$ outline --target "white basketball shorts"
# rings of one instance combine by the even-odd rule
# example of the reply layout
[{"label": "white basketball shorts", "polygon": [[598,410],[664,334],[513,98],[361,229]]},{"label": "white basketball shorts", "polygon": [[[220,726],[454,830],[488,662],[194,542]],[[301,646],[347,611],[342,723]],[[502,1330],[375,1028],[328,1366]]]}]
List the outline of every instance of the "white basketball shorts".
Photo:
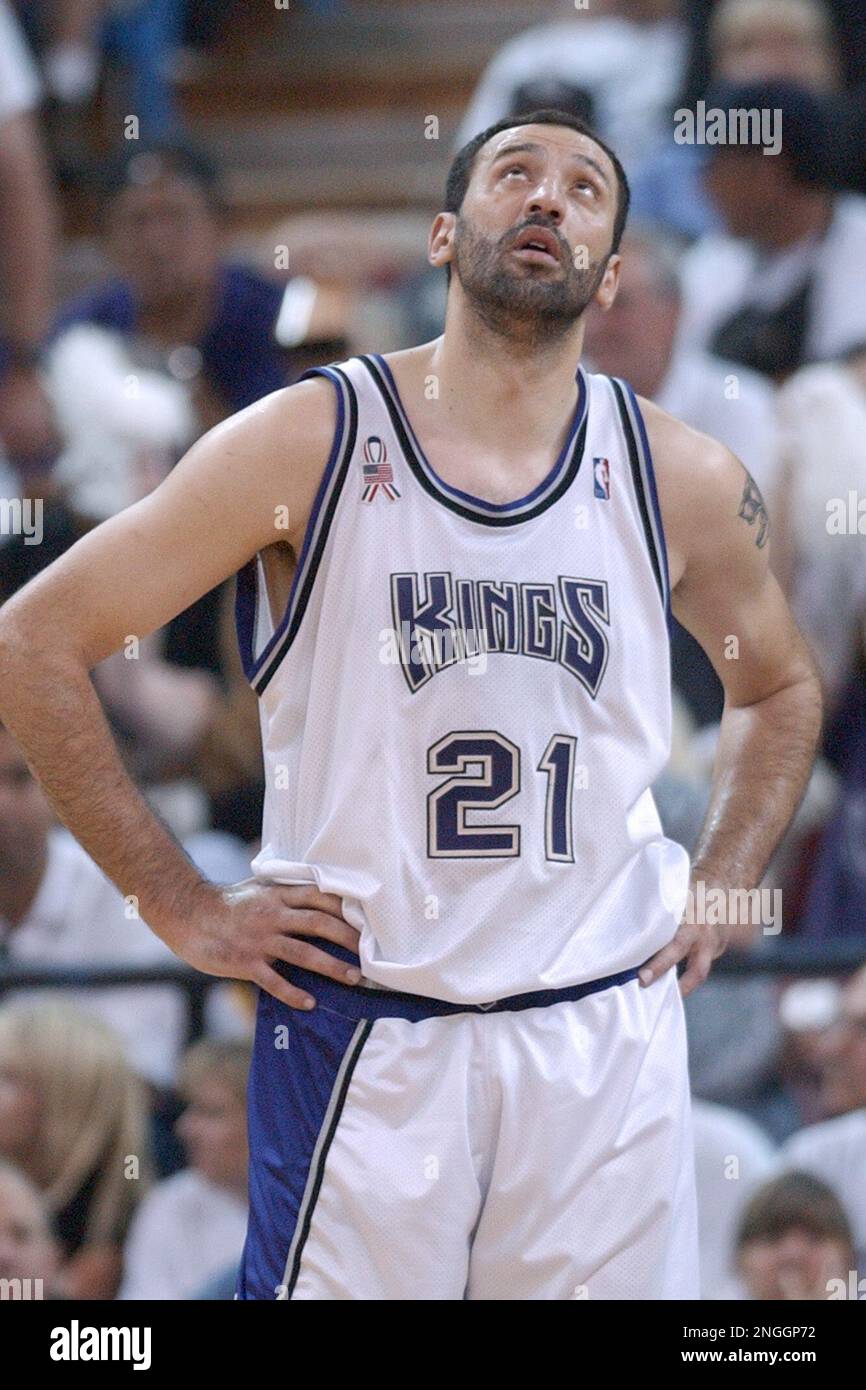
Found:
[{"label": "white basketball shorts", "polygon": [[697,1299],[699,1295],[695,1186],[684,1012],[674,970],[644,989],[632,973],[583,987],[581,997],[521,996],[521,1007],[466,1008],[379,990],[354,989],[293,969],[290,975],[318,998],[312,1012],[296,1011],[261,993],[249,1090],[250,1216],[236,1298],[264,1300],[602,1300]]}]

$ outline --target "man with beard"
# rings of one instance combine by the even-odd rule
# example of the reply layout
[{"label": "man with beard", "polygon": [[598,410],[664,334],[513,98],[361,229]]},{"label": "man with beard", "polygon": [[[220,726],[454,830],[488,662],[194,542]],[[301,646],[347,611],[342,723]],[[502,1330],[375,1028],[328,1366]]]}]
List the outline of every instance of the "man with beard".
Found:
[{"label": "man with beard", "polygon": [[[613,1299],[697,1297],[695,1198],[682,996],[705,978],[728,933],[718,902],[748,900],[803,791],[817,738],[821,704],[813,666],[768,567],[767,518],[758,489],[729,451],[579,364],[587,305],[613,302],[629,191],[617,158],[577,118],[547,110],[493,125],[456,156],[428,255],[451,275],[445,334],[420,348],[340,362],[238,414],[198,442],[156,492],[93,531],[13,599],[0,619],[0,707],[62,817],[175,953],[201,970],[261,986],[250,1090],[250,1222],[237,1292],[242,1299]],[[133,633],[149,632],[236,570],[238,630],[247,674],[260,699],[267,788],[262,844],[248,881],[218,888],[203,881],[124,775],[102,721],[86,672]],[[670,738],[668,628],[671,610],[705,647],[725,686],[726,706],[709,815],[693,858],[664,836],[649,788],[667,760]],[[704,921],[689,904],[714,903]]]}]

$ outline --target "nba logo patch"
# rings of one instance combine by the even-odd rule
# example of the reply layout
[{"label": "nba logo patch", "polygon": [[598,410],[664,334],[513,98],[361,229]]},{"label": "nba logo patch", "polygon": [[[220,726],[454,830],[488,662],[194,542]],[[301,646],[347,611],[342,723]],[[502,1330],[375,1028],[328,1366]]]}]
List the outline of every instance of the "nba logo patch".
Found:
[{"label": "nba logo patch", "polygon": [[593,477],[594,497],[606,500],[610,499],[610,481],[609,460],[604,457],[593,457]]},{"label": "nba logo patch", "polygon": [[364,462],[362,466],[362,501],[372,502],[380,489],[389,500],[395,500],[400,494],[393,481],[393,472],[391,466],[387,461],[387,452],[383,441],[378,436],[368,436],[363,445]]}]

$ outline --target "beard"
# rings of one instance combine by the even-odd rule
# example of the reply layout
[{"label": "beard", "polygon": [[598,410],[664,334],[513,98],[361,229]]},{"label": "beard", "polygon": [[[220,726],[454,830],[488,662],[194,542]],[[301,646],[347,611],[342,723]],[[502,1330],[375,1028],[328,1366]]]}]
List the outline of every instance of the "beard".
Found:
[{"label": "beard", "polygon": [[[556,229],[548,221],[533,220],[511,229],[497,240],[487,238],[459,215],[455,233],[453,267],[469,303],[477,316],[490,330],[507,338],[521,338],[536,344],[551,343],[564,336],[587,309],[602,281],[609,257],[579,269]],[[520,234],[529,226],[544,226],[556,235],[562,246],[562,273],[555,274],[538,267],[512,268],[505,258]]]}]

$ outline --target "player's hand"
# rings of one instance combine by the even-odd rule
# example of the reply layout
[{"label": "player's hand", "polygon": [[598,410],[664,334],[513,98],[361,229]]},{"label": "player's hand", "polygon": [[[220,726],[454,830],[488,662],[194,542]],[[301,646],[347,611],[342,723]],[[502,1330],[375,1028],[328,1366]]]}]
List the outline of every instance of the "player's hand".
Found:
[{"label": "player's hand", "polygon": [[692,921],[687,910],[675,935],[669,943],[640,967],[639,980],[642,986],[648,986],[668,970],[684,960],[688,963],[679,980],[680,994],[684,998],[707,979],[714,960],[723,954],[728,944],[730,929],[725,923],[710,923]]},{"label": "player's hand", "polygon": [[315,885],[265,884],[253,878],[228,886],[205,885],[198,906],[185,923],[181,939],[169,943],[179,956],[201,972],[218,976],[252,981],[291,1008],[311,1009],[316,1002],[306,991],[291,985],[274,967],[274,962],[282,961],[350,985],[362,978],[360,969],[300,938],[320,938],[340,945],[358,955],[360,933],[341,916],[342,899],[337,895],[320,892]]}]

